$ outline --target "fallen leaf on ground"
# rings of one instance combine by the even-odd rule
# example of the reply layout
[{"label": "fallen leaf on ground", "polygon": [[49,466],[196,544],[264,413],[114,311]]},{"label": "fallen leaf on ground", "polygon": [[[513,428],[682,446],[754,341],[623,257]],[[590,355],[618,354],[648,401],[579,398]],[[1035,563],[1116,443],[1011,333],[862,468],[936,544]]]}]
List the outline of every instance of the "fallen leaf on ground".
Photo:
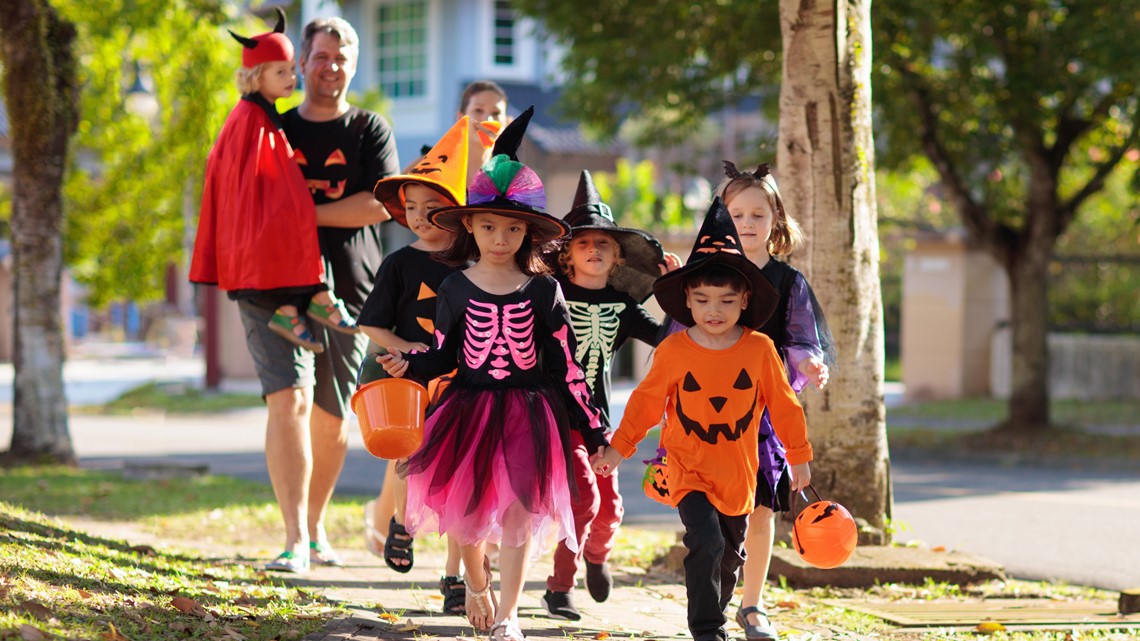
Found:
[{"label": "fallen leaf on ground", "polygon": [[77,591],[78,595],[83,599],[89,599],[93,597],[93,596],[90,592],[81,589]]},{"label": "fallen leaf on ground", "polygon": [[776,603],[776,607],[783,608],[792,609],[796,609],[800,607],[799,603],[794,601],[781,601]]},{"label": "fallen leaf on ground", "polygon": [[196,601],[186,597],[178,596],[171,599],[171,606],[184,613],[193,614],[197,616],[204,617],[209,613]]},{"label": "fallen leaf on ground", "polygon": [[104,641],[129,641],[129,639],[120,633],[113,623],[108,622],[108,631],[103,633],[101,636]]},{"label": "fallen leaf on ground", "polygon": [[993,634],[997,632],[1005,630],[1005,626],[998,622],[992,621],[985,621],[977,625],[976,631],[985,634]]},{"label": "fallen leaf on ground", "polygon": [[940,546],[934,546],[934,547],[930,549],[934,552],[945,552],[946,550],[945,546],[938,545]]},{"label": "fallen leaf on ground", "polygon": [[20,637],[23,641],[44,641],[47,637],[43,632],[33,626],[27,624],[23,624],[19,627]]},{"label": "fallen leaf on ground", "polygon": [[594,635],[594,639],[597,641],[604,641],[610,638],[610,633],[603,631]]},{"label": "fallen leaf on ground", "polygon": [[414,632],[419,630],[422,626],[413,622],[411,619],[407,619],[404,623],[402,627],[396,629],[399,632]]},{"label": "fallen leaf on ground", "polygon": [[152,546],[143,544],[144,545],[140,545],[132,546],[130,550],[144,556],[152,556],[156,554],[155,550]]},{"label": "fallen leaf on ground", "polygon": [[37,619],[47,621],[53,617],[52,612],[45,606],[35,601],[28,600],[16,606],[16,611],[21,611],[30,616]]},{"label": "fallen leaf on ground", "polygon": [[390,623],[394,623],[399,621],[399,616],[388,612],[384,612],[379,615],[379,619],[386,621]]},{"label": "fallen leaf on ground", "polygon": [[229,626],[223,626],[223,630],[229,637],[235,641],[245,641],[246,637],[234,629]]}]

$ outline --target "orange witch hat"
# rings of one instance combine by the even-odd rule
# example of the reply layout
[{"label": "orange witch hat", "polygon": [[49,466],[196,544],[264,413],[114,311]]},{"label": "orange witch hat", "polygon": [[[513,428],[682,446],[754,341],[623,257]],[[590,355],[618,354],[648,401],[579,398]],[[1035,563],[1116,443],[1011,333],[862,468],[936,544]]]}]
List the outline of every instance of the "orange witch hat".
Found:
[{"label": "orange witch hat", "polygon": [[374,188],[374,195],[385,207],[395,221],[407,227],[406,212],[402,196],[402,187],[409,182],[419,183],[435,190],[456,206],[466,205],[466,182],[469,147],[469,116],[463,116],[444,135],[407,173],[387,177],[378,181]]}]

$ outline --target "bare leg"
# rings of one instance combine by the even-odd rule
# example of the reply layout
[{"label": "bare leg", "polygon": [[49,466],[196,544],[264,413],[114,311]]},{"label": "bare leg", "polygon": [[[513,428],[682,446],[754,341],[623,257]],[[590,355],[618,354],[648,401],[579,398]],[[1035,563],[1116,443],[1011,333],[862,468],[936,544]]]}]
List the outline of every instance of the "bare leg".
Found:
[{"label": "bare leg", "polygon": [[308,555],[307,548],[309,537],[305,527],[309,497],[309,487],[313,466],[313,460],[309,437],[309,423],[312,404],[310,388],[290,388],[267,395],[266,399],[268,414],[265,451],[268,471],[286,529],[285,549],[298,554]]},{"label": "bare leg", "polygon": [[[405,525],[405,515],[407,504],[407,483],[406,479],[402,478],[397,474],[393,474],[391,481],[394,504],[394,513],[393,517],[396,523],[402,526]],[[412,561],[408,559],[395,558],[390,561],[399,566],[406,566],[411,565]],[[389,533],[390,536],[395,536],[399,539],[409,540],[412,537],[401,535],[393,535]]]},{"label": "bare leg", "polygon": [[444,574],[448,576],[458,576],[461,572],[461,563],[462,559],[461,546],[455,538],[449,535],[445,535],[447,543],[447,555]]},{"label": "bare leg", "polygon": [[308,533],[313,541],[325,541],[324,520],[326,510],[345,460],[347,449],[347,419],[335,417],[319,407],[313,405],[310,422],[311,428],[312,470],[308,496]]},{"label": "bare leg", "polygon": [[390,461],[387,465],[382,488],[374,504],[373,517],[376,530],[386,538],[389,520],[396,514],[395,489],[398,475],[396,474],[394,461]]},{"label": "bare leg", "polygon": [[[774,512],[769,508],[758,506],[750,516],[745,543],[746,559],[743,569],[743,585],[741,607],[757,607],[764,610],[762,598],[770,563],[774,537]],[[750,615],[748,619],[751,624],[759,624],[758,615]]]},{"label": "bare leg", "polygon": [[495,618],[496,623],[507,620],[518,621],[518,606],[530,562],[530,552],[532,541],[529,535],[523,545],[518,547],[500,546],[499,558],[500,568],[500,600],[498,612]]}]

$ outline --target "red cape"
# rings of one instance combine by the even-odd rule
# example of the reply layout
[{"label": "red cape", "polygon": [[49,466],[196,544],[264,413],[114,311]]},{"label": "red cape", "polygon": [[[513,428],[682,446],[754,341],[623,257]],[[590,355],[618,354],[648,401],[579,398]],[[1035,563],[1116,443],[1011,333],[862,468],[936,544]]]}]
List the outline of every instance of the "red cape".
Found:
[{"label": "red cape", "polygon": [[217,285],[224,290],[265,290],[313,286],[323,283],[324,270],[317,238],[315,205],[284,133],[265,110],[269,107],[243,98],[229,115],[208,157],[198,229],[189,277],[191,282]]}]

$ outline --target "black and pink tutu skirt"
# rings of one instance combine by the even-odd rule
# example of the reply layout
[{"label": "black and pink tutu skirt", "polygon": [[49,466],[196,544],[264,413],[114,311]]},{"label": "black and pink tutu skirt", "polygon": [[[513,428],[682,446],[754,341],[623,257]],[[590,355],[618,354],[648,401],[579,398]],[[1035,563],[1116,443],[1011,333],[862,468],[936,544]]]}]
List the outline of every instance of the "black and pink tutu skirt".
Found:
[{"label": "black and pink tutu skirt", "polygon": [[561,400],[550,388],[475,388],[453,381],[425,423],[424,443],[399,469],[409,484],[405,526],[416,536],[432,531],[453,536],[461,543],[471,545],[486,541],[509,547],[520,547],[532,536],[534,556],[562,539],[575,552],[579,547],[574,532],[569,475],[567,416]]}]

